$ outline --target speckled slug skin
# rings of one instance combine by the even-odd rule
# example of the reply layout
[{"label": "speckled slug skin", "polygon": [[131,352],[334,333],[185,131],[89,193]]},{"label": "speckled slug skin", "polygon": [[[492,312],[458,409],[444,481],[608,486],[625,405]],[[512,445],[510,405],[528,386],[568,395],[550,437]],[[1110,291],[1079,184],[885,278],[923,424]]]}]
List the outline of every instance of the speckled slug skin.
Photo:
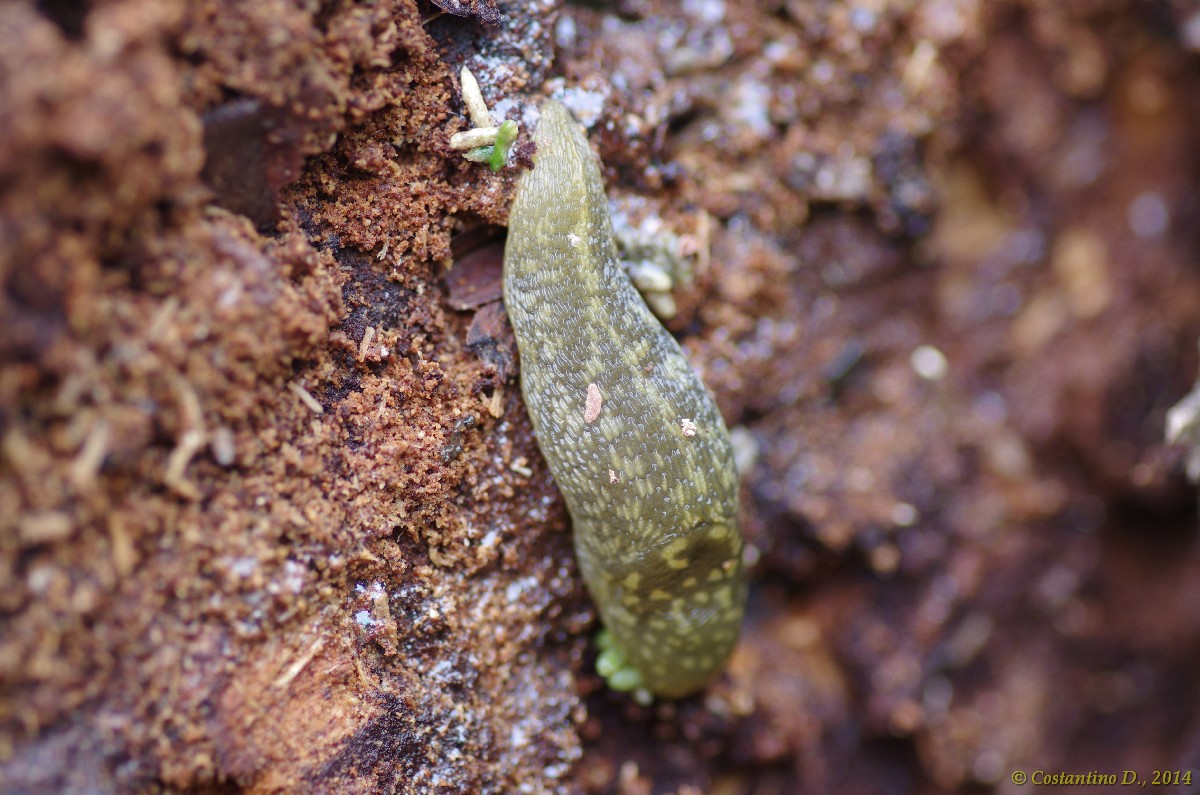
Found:
[{"label": "speckled slug skin", "polygon": [[[654,317],[618,263],[600,170],[582,131],[561,104],[546,102],[536,133],[535,168],[521,176],[511,211],[504,261],[504,298],[521,356],[521,386],[539,444],[572,515],[576,553],[584,578],[606,625],[650,692],[663,697],[678,697],[700,689],[723,667],[738,637],[746,595],[738,514],[738,482],[728,431],[709,393],[686,361],[677,342]],[[600,393],[599,415],[595,417],[595,395],[589,404],[589,384]]]}]

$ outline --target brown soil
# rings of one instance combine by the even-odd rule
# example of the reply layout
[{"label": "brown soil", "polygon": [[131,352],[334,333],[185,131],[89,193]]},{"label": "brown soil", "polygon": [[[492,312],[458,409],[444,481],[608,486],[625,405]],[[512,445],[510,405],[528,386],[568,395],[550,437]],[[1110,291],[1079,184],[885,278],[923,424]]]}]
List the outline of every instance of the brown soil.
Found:
[{"label": "brown soil", "polygon": [[[1013,771],[1113,772],[1200,769],[1200,578],[1194,493],[1162,435],[1165,410],[1188,390],[1199,332],[1200,16],[1187,3],[1077,0],[810,0],[587,3],[111,0],[81,4],[19,0],[0,7],[0,790],[11,793],[99,792],[714,793],[1010,791]],[[605,689],[592,671],[594,615],[572,559],[568,518],[531,435],[495,285],[517,165],[495,174],[449,148],[450,134],[467,128],[457,78],[465,62],[494,110],[531,128],[541,98],[557,93],[589,125],[613,198],[689,240],[698,270],[670,325],[757,457],[743,490],[753,594],[742,640],[726,675],[704,695],[645,708]]]}]

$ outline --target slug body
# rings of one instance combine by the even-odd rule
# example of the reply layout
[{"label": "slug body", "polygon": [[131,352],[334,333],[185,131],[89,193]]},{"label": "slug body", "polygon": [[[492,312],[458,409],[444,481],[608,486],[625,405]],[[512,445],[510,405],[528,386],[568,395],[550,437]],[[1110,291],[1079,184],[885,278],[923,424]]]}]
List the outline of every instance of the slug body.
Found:
[{"label": "slug body", "polygon": [[660,697],[678,697],[700,689],[723,667],[737,639],[747,596],[738,515],[738,481],[728,431],[709,393],[686,361],[677,342],[654,317],[619,264],[599,166],[582,131],[561,104],[546,102],[536,133],[535,168],[521,176],[511,211],[504,260],[504,300],[521,356],[521,386],[539,444],[573,519],[575,553],[585,580],[615,645],[636,673],[621,689],[643,688]]}]

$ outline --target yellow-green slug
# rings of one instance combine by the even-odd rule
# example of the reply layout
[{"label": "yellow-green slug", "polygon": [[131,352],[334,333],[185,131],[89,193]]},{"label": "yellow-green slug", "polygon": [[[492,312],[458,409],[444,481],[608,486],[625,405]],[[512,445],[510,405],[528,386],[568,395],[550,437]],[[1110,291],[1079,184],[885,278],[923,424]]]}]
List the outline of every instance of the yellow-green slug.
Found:
[{"label": "yellow-green slug", "polygon": [[521,176],[511,210],[504,260],[504,298],[521,357],[521,386],[539,444],[573,519],[575,549],[581,570],[609,633],[598,667],[615,689],[646,690],[661,697],[678,697],[700,689],[721,670],[736,641],[747,597],[738,516],[738,482],[729,434],[711,396],[683,356],[680,346],[648,309],[619,264],[599,166],[582,131],[561,103],[546,102],[536,132],[535,167]]}]

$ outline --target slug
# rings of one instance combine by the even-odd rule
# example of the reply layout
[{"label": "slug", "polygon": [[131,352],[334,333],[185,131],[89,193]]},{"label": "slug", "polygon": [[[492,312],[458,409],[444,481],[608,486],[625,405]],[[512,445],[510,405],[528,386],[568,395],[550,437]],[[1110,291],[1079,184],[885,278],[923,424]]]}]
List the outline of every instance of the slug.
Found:
[{"label": "slug", "polygon": [[534,167],[520,177],[511,210],[504,256],[504,299],[519,350],[522,391],[540,448],[572,515],[574,548],[582,574],[609,635],[598,667],[615,689],[644,691],[670,699],[701,690],[723,667],[737,640],[747,593],[738,520],[738,480],[728,431],[713,399],[686,360],[678,343],[653,315],[619,264],[599,165],[582,130],[560,103],[546,102],[535,135]]}]

